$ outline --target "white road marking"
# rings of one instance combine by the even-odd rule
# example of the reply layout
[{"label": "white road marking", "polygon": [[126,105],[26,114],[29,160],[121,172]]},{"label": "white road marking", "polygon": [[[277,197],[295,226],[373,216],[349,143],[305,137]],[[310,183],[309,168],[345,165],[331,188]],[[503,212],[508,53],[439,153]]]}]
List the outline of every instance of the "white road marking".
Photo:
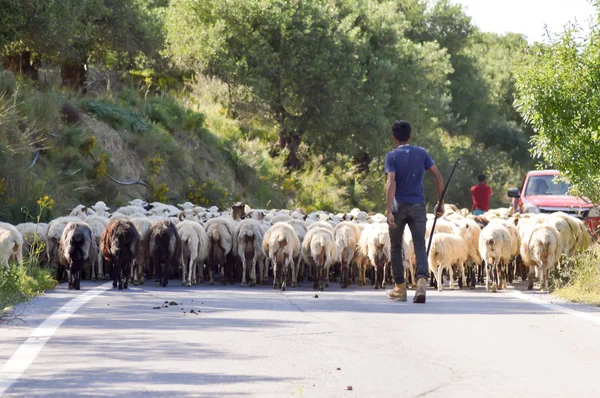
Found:
[{"label": "white road marking", "polygon": [[51,315],[34,330],[26,341],[20,346],[3,366],[0,370],[0,396],[2,396],[22,375],[36,358],[46,343],[61,325],[66,320],[85,304],[94,298],[112,287],[112,283],[110,282],[94,288],[72,299]]},{"label": "white road marking", "polygon": [[559,304],[549,303],[541,299],[536,297],[532,294],[525,294],[517,291],[514,291],[507,293],[510,296],[518,299],[524,301],[532,303],[552,310],[556,312],[559,312],[577,317],[589,321],[600,324],[600,316],[594,315],[594,314],[576,310]]}]

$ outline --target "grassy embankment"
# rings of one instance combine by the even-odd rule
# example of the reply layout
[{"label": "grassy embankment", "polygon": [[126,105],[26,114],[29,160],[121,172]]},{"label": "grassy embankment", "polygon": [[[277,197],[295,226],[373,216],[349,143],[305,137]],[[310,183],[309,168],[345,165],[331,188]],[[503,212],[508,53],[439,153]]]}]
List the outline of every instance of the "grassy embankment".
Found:
[{"label": "grassy embankment", "polygon": [[560,270],[553,270],[551,277],[551,281],[553,293],[560,298],[574,302],[590,304],[600,306],[600,249],[597,245],[585,252],[577,255],[572,258],[567,267]]}]

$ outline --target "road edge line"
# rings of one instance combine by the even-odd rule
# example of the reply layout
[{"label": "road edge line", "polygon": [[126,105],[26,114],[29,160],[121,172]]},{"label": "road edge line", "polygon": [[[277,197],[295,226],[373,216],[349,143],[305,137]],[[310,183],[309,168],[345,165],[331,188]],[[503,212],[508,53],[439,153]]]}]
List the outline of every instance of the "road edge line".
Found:
[{"label": "road edge line", "polygon": [[113,285],[109,282],[92,289],[71,299],[42,322],[19,347],[0,369],[0,397],[19,379],[36,358],[46,343],[63,323],[85,304],[91,300],[109,289]]},{"label": "road edge line", "polygon": [[549,303],[530,294],[526,294],[516,291],[506,293],[510,296],[518,299],[524,301],[528,302],[559,312],[581,318],[582,319],[593,322],[600,325],[600,317],[592,314],[566,307],[560,304]]}]

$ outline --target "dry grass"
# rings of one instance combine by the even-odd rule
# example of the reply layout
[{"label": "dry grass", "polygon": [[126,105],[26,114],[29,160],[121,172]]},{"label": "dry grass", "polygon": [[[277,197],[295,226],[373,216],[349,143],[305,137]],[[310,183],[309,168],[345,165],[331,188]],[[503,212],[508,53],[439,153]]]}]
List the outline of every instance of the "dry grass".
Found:
[{"label": "dry grass", "polygon": [[572,264],[566,272],[561,272],[561,279],[564,283],[556,283],[557,286],[553,293],[559,297],[573,302],[590,304],[600,306],[600,246],[594,246],[589,250],[572,258]]}]

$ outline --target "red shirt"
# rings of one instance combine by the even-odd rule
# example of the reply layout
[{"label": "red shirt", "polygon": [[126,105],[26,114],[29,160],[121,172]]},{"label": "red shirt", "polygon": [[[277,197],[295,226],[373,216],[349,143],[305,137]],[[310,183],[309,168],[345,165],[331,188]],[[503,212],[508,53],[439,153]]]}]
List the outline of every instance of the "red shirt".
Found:
[{"label": "red shirt", "polygon": [[484,184],[477,184],[471,188],[471,194],[473,202],[472,210],[479,209],[483,211],[489,211],[490,207],[490,198],[492,194],[492,190],[488,185]]}]

